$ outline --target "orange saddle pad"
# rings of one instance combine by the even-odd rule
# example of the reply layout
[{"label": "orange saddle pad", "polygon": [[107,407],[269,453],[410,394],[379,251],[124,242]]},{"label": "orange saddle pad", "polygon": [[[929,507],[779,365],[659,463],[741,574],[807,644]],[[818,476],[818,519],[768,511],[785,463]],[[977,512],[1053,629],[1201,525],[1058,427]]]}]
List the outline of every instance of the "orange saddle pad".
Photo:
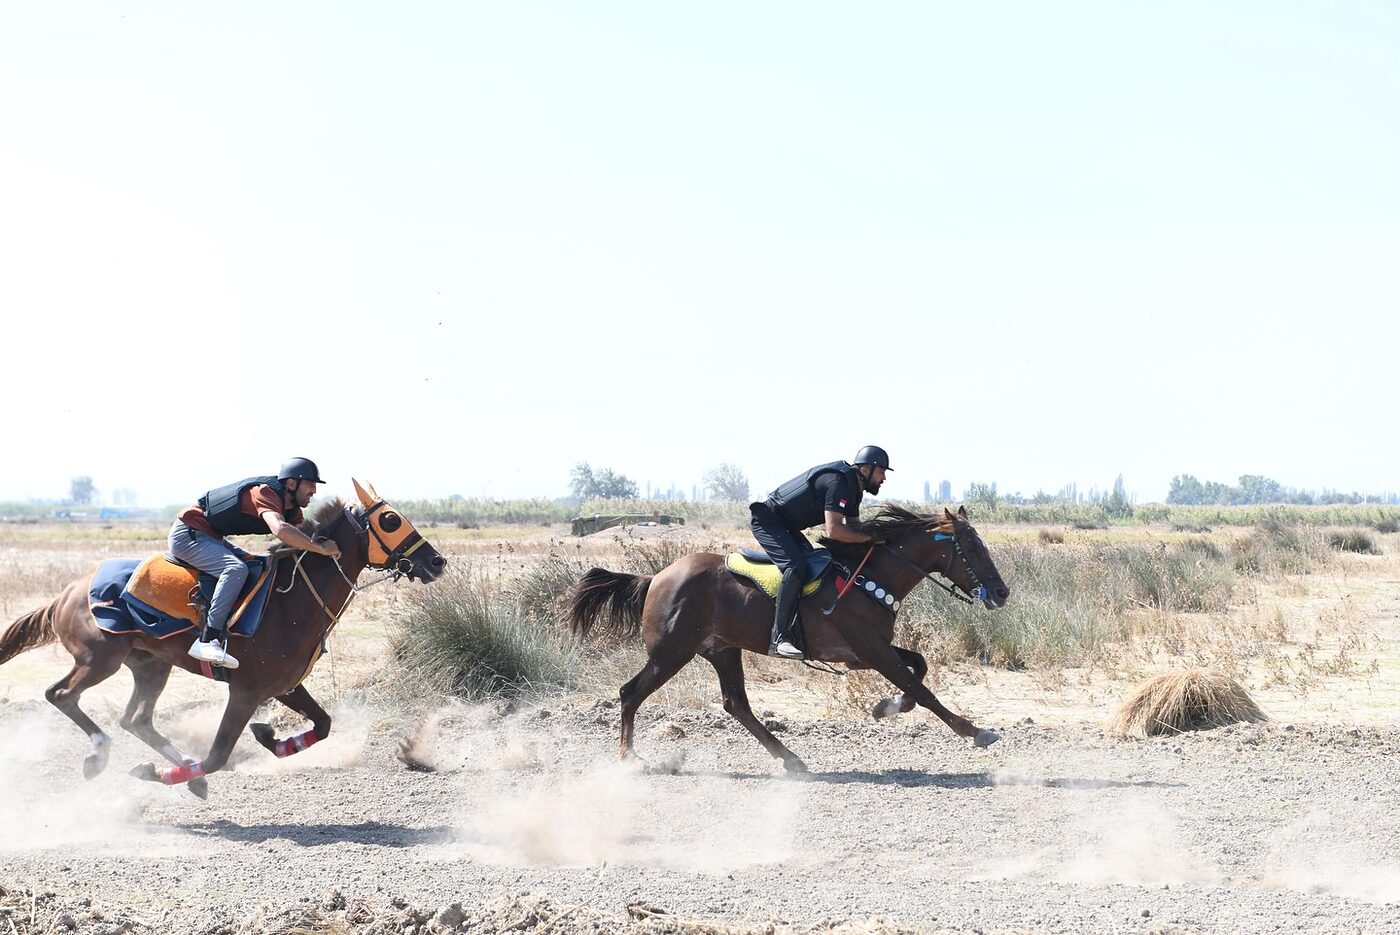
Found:
[{"label": "orange saddle pad", "polygon": [[[202,609],[194,606],[198,593],[200,573],[195,569],[171,561],[164,554],[156,554],[143,561],[132,575],[125,588],[125,592],[160,613],[197,624],[202,623]],[[273,563],[268,561],[260,576],[250,576],[228,621],[230,628],[234,625],[255,596],[271,571]]]}]

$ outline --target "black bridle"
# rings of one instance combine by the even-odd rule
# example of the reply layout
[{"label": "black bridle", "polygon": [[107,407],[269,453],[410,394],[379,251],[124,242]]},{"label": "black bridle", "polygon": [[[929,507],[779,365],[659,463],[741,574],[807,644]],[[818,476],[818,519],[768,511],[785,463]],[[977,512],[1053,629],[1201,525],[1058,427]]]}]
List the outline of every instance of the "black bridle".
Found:
[{"label": "black bridle", "polygon": [[959,585],[949,586],[935,579],[932,570],[926,570],[887,543],[881,543],[881,547],[897,558],[918,571],[922,576],[960,601],[970,604],[986,601],[988,592],[977,574],[962,545],[961,538],[961,530],[955,527],[953,534],[931,531],[935,541],[951,540],[953,544],[953,551],[949,556],[946,567],[938,573],[951,581],[950,571],[954,554],[961,561],[965,570],[975,586],[965,594],[958,591]]}]

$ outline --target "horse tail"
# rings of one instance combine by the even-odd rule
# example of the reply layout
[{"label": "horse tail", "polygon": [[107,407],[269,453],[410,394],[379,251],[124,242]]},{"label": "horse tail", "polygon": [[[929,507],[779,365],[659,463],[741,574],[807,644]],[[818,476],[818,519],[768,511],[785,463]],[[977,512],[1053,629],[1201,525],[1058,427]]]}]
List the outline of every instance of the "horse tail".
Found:
[{"label": "horse tail", "polygon": [[623,637],[632,637],[640,633],[642,611],[652,576],[641,576],[609,571],[595,566],[585,574],[574,588],[568,602],[570,630],[579,637],[587,637],[595,623],[602,620],[602,633]]},{"label": "horse tail", "polygon": [[57,599],[45,607],[31,612],[17,619],[0,637],[0,665],[25,651],[43,646],[56,641],[57,635],[53,626],[53,619],[60,600]]}]

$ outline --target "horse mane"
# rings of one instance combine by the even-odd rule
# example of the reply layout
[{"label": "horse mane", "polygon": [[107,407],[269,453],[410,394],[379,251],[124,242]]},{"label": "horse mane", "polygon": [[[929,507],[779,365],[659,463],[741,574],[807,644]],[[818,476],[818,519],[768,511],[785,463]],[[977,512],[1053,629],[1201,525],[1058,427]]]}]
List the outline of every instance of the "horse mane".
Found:
[{"label": "horse mane", "polygon": [[[339,496],[315,501],[304,513],[302,522],[296,527],[302,532],[312,538],[336,520],[347,507]],[[273,543],[267,550],[271,553],[295,549],[279,540]]]},{"label": "horse mane", "polygon": [[[951,533],[955,527],[955,521],[950,521],[947,514],[939,515],[923,515],[894,504],[884,504],[872,518],[861,522],[860,531],[867,533],[880,543],[892,541],[912,531],[923,531],[936,530]],[[867,544],[838,542],[823,536],[819,540],[821,545],[840,555],[863,554]]]}]

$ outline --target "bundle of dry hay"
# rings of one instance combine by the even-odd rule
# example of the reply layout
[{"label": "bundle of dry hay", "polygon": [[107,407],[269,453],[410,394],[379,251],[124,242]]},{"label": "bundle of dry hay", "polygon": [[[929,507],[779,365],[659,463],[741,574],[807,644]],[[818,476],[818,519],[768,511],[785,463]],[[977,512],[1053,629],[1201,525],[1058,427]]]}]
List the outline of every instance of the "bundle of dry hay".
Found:
[{"label": "bundle of dry hay", "polygon": [[1268,720],[1241,684],[1223,673],[1205,669],[1193,669],[1157,677],[1148,681],[1126,700],[1107,725],[1107,731],[1118,735],[1140,737],[1212,728],[1240,722],[1254,723]]}]

